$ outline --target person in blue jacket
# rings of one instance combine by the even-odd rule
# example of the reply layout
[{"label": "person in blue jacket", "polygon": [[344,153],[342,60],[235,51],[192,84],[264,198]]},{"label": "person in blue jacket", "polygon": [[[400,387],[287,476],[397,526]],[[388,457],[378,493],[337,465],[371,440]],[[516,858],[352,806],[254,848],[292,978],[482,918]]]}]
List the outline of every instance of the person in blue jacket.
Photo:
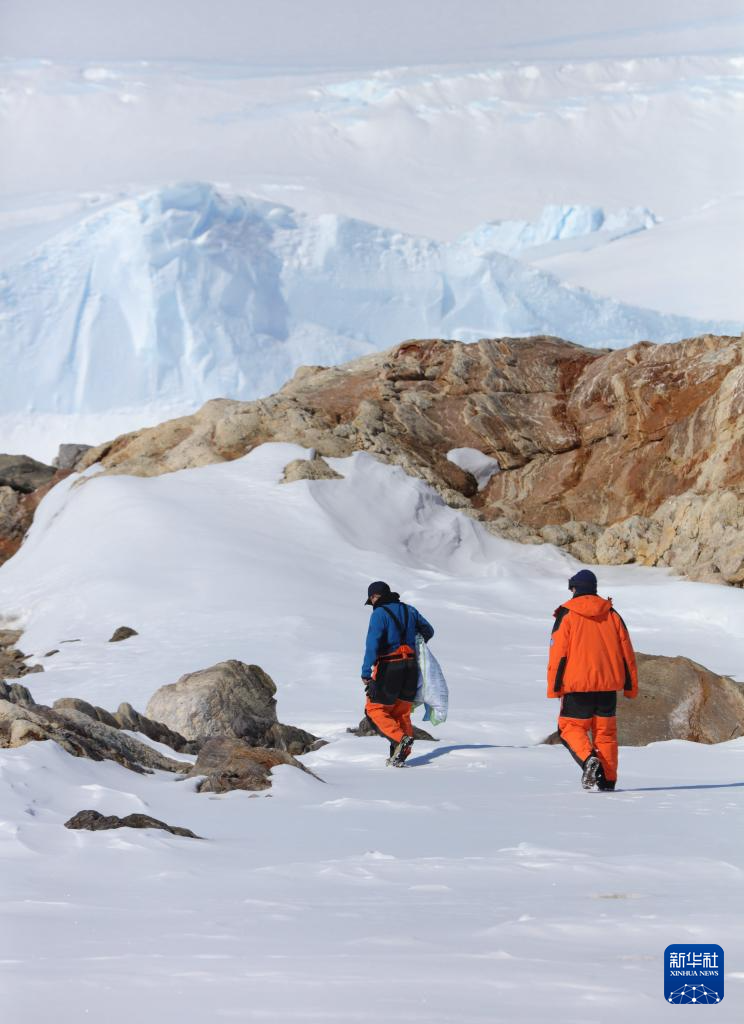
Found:
[{"label": "person in blue jacket", "polygon": [[375,581],[369,585],[366,604],[373,608],[368,629],[361,675],[367,697],[365,713],[378,732],[390,741],[390,755],[386,764],[401,767],[410,753],[413,743],[413,727],[411,721],[411,710],[417,687],[416,634],[420,633],[427,643],[435,633],[433,627],[415,608],[400,601],[400,594],[392,592],[387,582]]}]

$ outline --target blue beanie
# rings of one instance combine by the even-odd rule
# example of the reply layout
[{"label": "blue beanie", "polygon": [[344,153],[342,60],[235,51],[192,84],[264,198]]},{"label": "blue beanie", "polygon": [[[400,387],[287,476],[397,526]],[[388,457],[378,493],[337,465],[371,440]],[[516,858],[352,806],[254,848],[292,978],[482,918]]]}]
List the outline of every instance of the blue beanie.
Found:
[{"label": "blue beanie", "polygon": [[597,594],[597,579],[594,573],[586,569],[582,569],[569,579],[568,584],[569,590],[575,589],[577,595]]}]

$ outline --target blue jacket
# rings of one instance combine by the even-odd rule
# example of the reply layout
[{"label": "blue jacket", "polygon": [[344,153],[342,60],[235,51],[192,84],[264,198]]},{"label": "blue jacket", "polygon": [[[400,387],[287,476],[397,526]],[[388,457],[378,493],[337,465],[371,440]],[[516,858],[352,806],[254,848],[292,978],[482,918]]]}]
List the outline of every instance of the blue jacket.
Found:
[{"label": "blue jacket", "polygon": [[389,601],[385,605],[377,604],[371,614],[366,641],[364,659],[361,672],[362,678],[370,678],[374,662],[382,655],[390,653],[403,644],[407,644],[415,651],[415,636],[418,631],[427,643],[434,634],[434,629],[422,615],[413,606],[397,601]]}]

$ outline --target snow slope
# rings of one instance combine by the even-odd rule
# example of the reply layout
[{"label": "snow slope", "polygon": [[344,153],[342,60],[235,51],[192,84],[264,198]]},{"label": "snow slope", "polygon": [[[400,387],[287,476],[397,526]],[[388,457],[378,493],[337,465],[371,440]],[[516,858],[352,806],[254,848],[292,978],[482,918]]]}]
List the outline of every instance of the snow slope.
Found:
[{"label": "snow slope", "polygon": [[179,404],[187,410],[212,397],[251,398],[276,391],[300,364],[335,364],[411,337],[446,337],[469,341],[482,337],[552,334],[590,345],[618,345],[644,339],[667,341],[703,332],[739,329],[740,324],[679,318],[619,304],[560,284],[559,280],[498,253],[481,254],[469,242],[441,244],[330,214],[314,218],[265,201],[223,195],[209,185],[177,185],[100,210],[0,276],[0,294],[5,313],[0,325],[0,408],[5,412],[95,413],[151,404]]},{"label": "snow slope", "polygon": [[[683,217],[656,225],[653,231],[645,231],[621,238],[600,249],[592,246],[593,235],[586,235],[569,246],[565,243],[522,254],[540,268],[554,273],[563,280],[621,300],[690,316],[702,315],[738,319],[744,317],[744,245],[742,241],[742,223],[744,219],[744,196],[740,195],[707,204]],[[638,267],[655,270],[640,275]]]},{"label": "snow slope", "polygon": [[[553,726],[556,705],[543,696],[550,616],[576,563],[551,547],[523,547],[496,538],[445,505],[423,484],[362,454],[332,463],[344,479],[277,485],[284,464],[304,452],[294,446],[270,444],[235,462],[150,479],[105,477],[59,484],[43,502],[25,546],[0,569],[0,609],[26,628],[22,647],[40,654],[59,646],[43,674],[27,678],[38,701],[74,694],[109,707],[126,698],[141,708],[155,687],[228,656],[261,664],[277,680],[280,717],[324,735],[330,744],[304,759],[325,781],[279,768],[269,798],[242,793],[209,798],[167,775],[136,776],[113,764],[76,760],[47,742],[0,753],[0,898],[10,927],[0,930],[4,998],[22,1024],[43,1024],[53,1003],[59,1024],[95,1016],[105,1001],[107,1023],[126,1024],[136,1001],[150,1020],[371,1021],[483,1024],[500,1021],[656,1022],[662,1014],[662,952],[671,941],[717,942],[725,948],[728,971],[721,1021],[738,1021],[744,999],[741,834],[743,740],[712,747],[675,742],[621,751],[621,790],[612,795],[582,793],[575,766],[562,748],[536,745]],[[405,772],[383,768],[384,741],[351,737],[343,731],[361,715],[360,665],[368,612],[361,603],[372,578],[386,578],[425,613],[438,630],[432,644],[451,681],[451,715],[435,746],[419,743]],[[598,570],[642,651],[691,656],[719,672],[740,673],[744,649],[741,591],[678,580],[661,571],[624,567]],[[119,815],[139,809],[208,837],[200,843],[149,832],[71,833],[61,823],[84,806]],[[107,644],[112,629],[125,622],[140,632],[125,644]]]}]

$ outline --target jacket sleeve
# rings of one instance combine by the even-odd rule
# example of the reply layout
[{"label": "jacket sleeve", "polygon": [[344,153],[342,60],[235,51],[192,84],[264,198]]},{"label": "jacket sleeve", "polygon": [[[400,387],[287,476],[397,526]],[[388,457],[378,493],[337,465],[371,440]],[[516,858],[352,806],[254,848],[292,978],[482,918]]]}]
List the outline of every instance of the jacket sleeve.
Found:
[{"label": "jacket sleeve", "polygon": [[416,610],[416,620],[415,627],[417,632],[421,634],[421,635],[426,643],[434,636],[434,629],[428,621]]},{"label": "jacket sleeve", "polygon": [[570,616],[568,610],[562,606],[555,611],[555,620],[551,636],[547,677],[547,697],[552,698],[562,697],[562,682],[568,656],[570,632]]},{"label": "jacket sleeve", "polygon": [[623,690],[624,696],[632,699],[638,695],[638,676],[635,655],[629,633],[622,617],[613,609],[613,622],[619,639],[625,666],[625,682]]},{"label": "jacket sleeve", "polygon": [[361,678],[370,678],[373,664],[377,659],[386,627],[385,618],[381,609],[374,609],[370,618],[366,640],[364,658],[361,673]]}]

